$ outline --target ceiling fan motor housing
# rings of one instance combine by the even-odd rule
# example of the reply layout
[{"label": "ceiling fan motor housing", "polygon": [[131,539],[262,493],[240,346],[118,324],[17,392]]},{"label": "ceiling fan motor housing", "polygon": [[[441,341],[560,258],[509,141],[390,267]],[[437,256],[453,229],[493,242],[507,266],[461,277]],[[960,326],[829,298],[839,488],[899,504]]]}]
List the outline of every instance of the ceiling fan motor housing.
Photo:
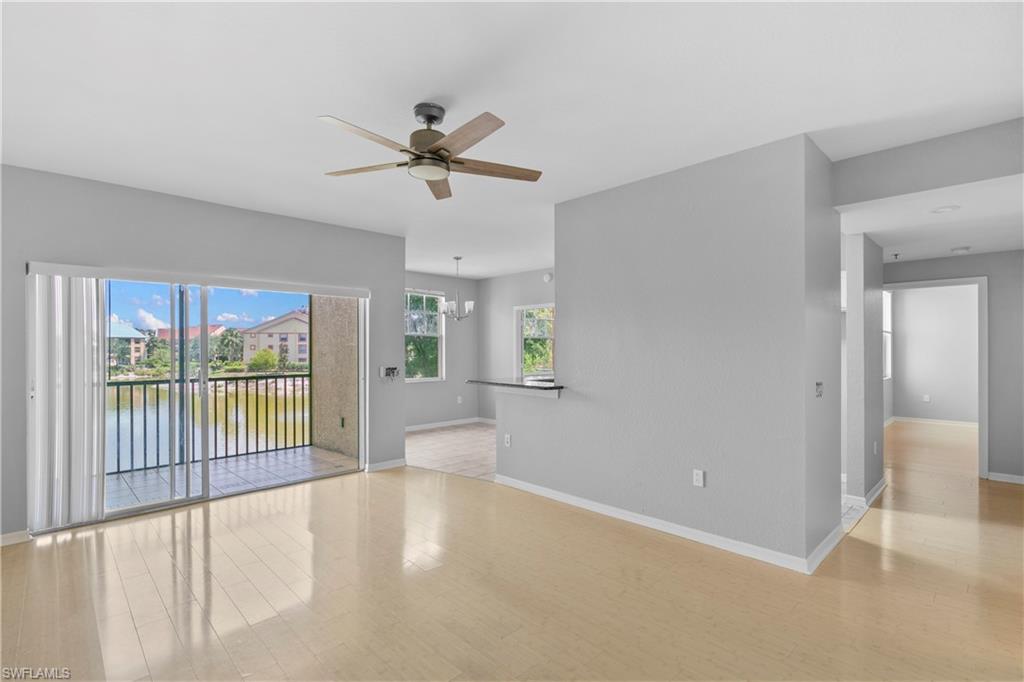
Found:
[{"label": "ceiling fan motor housing", "polygon": [[440,131],[432,129],[425,128],[411,132],[409,145],[415,151],[424,153],[434,143],[444,137],[444,133]]},{"label": "ceiling fan motor housing", "polygon": [[420,123],[430,127],[441,124],[444,120],[445,110],[443,106],[435,103],[423,102],[414,105],[414,113],[416,120]]}]

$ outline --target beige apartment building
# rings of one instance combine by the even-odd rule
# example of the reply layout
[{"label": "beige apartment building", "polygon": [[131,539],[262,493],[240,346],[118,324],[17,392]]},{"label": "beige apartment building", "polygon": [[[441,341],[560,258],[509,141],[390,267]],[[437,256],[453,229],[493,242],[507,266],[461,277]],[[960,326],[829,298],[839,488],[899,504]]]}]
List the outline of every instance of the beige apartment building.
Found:
[{"label": "beige apartment building", "polygon": [[248,363],[259,350],[268,349],[278,354],[283,346],[287,348],[289,362],[309,363],[309,314],[305,309],[297,309],[248,329],[241,329],[245,342],[243,349],[243,362]]}]

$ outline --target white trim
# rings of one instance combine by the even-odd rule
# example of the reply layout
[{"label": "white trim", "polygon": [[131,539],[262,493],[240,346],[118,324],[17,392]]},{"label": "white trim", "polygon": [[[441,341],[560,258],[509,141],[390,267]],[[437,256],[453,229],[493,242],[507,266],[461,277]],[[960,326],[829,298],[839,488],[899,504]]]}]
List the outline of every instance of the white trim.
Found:
[{"label": "white trim", "polygon": [[882,290],[908,289],[968,285],[978,285],[978,371],[979,375],[978,390],[978,424],[979,428],[978,441],[978,477],[988,479],[989,469],[989,333],[988,310],[988,276],[969,277],[885,283]]},{"label": "white trim", "polygon": [[494,482],[607,516],[646,527],[785,568],[807,574],[811,573],[828,553],[843,537],[841,524],[826,537],[807,559],[718,535],[604,504],[498,474]]},{"label": "white trim", "polygon": [[366,472],[373,472],[402,467],[406,466],[406,461],[404,457],[402,458],[394,459],[381,462],[369,463],[366,468]]},{"label": "white trim", "polygon": [[896,421],[897,419],[895,416],[891,416],[883,422],[883,427],[886,427],[890,425]]},{"label": "white trim", "polygon": [[426,383],[437,383],[446,381],[446,377],[440,376],[442,377],[427,377],[409,378],[405,378],[405,383],[409,384]]},{"label": "white trim", "polygon": [[496,425],[496,419],[492,418],[481,417],[477,419],[479,422],[488,424],[492,425]]},{"label": "white trim", "polygon": [[821,542],[810,554],[806,560],[806,566],[803,572],[809,575],[813,574],[820,564],[841,541],[845,534],[841,520],[840,522]]},{"label": "white trim", "polygon": [[988,475],[988,480],[995,481],[1015,484],[1024,485],[1024,475],[1020,475],[1006,474],[990,471]]},{"label": "white trim", "polygon": [[850,503],[866,507],[870,507],[888,484],[883,474],[883,478],[869,491],[865,497],[849,495],[843,495],[844,500]]},{"label": "white trim", "polygon": [[339,286],[302,282],[255,279],[198,273],[134,269],[115,266],[108,267],[40,262],[28,262],[27,274],[41,274],[128,280],[163,283],[173,282],[207,286],[239,289],[244,288],[264,289],[270,291],[307,293],[312,294],[361,298],[371,298],[370,290],[365,288]]},{"label": "white trim", "polygon": [[21,531],[16,531],[7,533],[0,535],[0,546],[6,546],[29,541],[31,538],[27,530],[23,530]]},{"label": "white trim", "polygon": [[925,418],[919,418],[895,416],[886,421],[887,426],[891,421],[937,424],[959,426],[967,426],[978,427],[980,422],[972,421],[966,421],[948,420]]},{"label": "white trim", "polygon": [[481,417],[469,417],[430,423],[425,423],[413,425],[408,425],[404,428],[406,432],[412,432],[444,427],[461,425],[473,423],[478,423],[484,421]]}]

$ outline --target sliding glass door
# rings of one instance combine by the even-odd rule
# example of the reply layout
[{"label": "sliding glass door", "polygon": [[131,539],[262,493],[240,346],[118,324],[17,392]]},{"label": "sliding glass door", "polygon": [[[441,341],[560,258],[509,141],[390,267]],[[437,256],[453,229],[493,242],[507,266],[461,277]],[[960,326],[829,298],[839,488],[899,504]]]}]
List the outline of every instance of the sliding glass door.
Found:
[{"label": "sliding glass door", "polygon": [[109,279],[100,269],[50,264],[31,264],[27,291],[30,392],[28,402],[29,479],[32,533],[173,505],[360,470],[365,460],[365,327],[367,300],[357,296],[206,286],[193,283],[152,281],[139,272],[136,279]]},{"label": "sliding glass door", "polygon": [[107,280],[107,298],[109,309],[107,327],[106,452],[105,509],[108,514],[202,497],[207,489],[204,462],[206,384],[204,351],[208,346],[203,330],[205,292],[199,286],[116,280]]}]

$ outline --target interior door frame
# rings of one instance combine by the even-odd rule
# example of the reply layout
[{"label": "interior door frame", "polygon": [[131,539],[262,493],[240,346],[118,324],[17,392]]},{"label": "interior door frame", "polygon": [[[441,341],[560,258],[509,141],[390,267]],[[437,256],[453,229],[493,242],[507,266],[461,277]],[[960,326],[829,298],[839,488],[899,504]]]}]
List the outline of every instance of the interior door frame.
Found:
[{"label": "interior door frame", "polygon": [[978,387],[978,477],[984,479],[989,479],[989,359],[988,276],[975,277],[951,278],[884,283],[883,290],[890,291],[906,289],[933,288],[955,286],[976,285],[978,298]]}]

